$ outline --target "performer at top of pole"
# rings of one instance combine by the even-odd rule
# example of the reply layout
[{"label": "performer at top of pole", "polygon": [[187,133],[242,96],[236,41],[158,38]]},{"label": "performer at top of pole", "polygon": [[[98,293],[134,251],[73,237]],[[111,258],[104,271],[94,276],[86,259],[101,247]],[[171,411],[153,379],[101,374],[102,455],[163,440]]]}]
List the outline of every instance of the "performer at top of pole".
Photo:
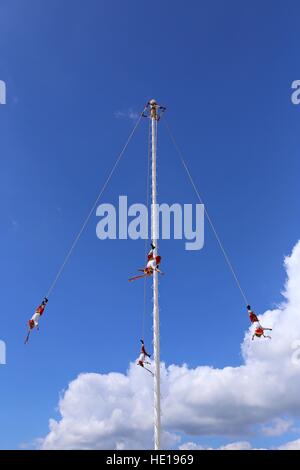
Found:
[{"label": "performer at top of pole", "polygon": [[143,112],[142,116],[145,117],[149,117],[152,119],[156,119],[154,120],[159,121],[162,113],[166,110],[166,107],[160,105],[153,99],[152,99],[147,103],[146,107],[148,110],[148,114],[147,112]]}]

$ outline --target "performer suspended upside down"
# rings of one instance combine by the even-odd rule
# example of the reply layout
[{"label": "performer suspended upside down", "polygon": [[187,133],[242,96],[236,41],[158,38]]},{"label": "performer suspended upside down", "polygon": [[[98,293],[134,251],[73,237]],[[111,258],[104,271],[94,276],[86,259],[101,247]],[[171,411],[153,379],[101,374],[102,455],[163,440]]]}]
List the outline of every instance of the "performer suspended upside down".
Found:
[{"label": "performer suspended upside down", "polygon": [[27,343],[29,339],[30,333],[34,328],[39,329],[39,325],[38,324],[39,320],[45,309],[48,299],[45,297],[41,304],[39,305],[35,311],[33,316],[32,317],[28,322],[28,327],[29,327],[27,335],[25,339],[25,344]]},{"label": "performer suspended upside down", "polygon": [[259,321],[257,316],[253,310],[252,310],[250,305],[248,305],[247,308],[249,316],[251,322],[254,326],[255,328],[254,332],[252,336],[252,341],[256,337],[260,338],[261,337],[267,338],[271,339],[271,336],[267,335],[264,334],[264,331],[272,331],[272,329],[270,328],[266,328],[262,327]]},{"label": "performer suspended upside down", "polygon": [[161,256],[155,256],[155,247],[153,243],[151,243],[151,248],[147,256],[148,261],[147,264],[146,268],[144,268],[144,271],[150,272],[151,275],[154,272],[152,271],[162,272],[159,270],[159,266],[161,261]]},{"label": "performer suspended upside down", "polygon": [[153,275],[154,270],[155,271],[161,274],[165,274],[164,273],[160,271],[159,267],[161,260],[161,256],[155,255],[155,246],[152,242],[151,244],[151,248],[147,256],[147,264],[145,268],[138,270],[143,272],[143,274],[141,275],[135,276],[129,279],[129,281],[131,281],[139,279],[144,277]]},{"label": "performer suspended upside down", "polygon": [[152,356],[146,352],[144,344],[144,341],[141,339],[140,341],[142,345],[141,347],[141,351],[140,355],[138,359],[137,365],[141,366],[142,367],[153,375],[152,371],[145,367],[145,364],[152,364],[146,360]]}]

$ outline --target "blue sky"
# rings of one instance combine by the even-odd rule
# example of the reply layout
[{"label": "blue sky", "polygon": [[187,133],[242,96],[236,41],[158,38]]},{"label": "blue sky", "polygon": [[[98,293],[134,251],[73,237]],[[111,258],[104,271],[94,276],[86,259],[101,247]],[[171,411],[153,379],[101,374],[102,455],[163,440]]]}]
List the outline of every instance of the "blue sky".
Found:
[{"label": "blue sky", "polygon": [[[128,285],[127,280],[144,261],[144,241],[99,241],[95,233],[97,218],[93,217],[51,298],[39,332],[25,348],[23,344],[26,322],[46,292],[74,236],[133,126],[132,119],[116,117],[117,112],[140,111],[149,98],[154,97],[168,107],[167,118],[185,155],[191,171],[249,298],[259,313],[280,303],[285,274],[282,263],[299,238],[299,107],[291,103],[291,82],[299,77],[299,5],[296,1],[278,2],[179,2],[109,1],[2,0],[0,7],[0,78],[7,84],[7,105],[0,106],[1,276],[1,321],[0,338],[7,343],[7,366],[0,366],[1,397],[0,406],[0,448],[16,448],[48,433],[48,418],[54,416],[59,394],[79,372],[124,372],[138,354],[143,308],[143,284]],[[166,276],[161,281],[161,354],[167,364],[209,365],[219,367],[241,364],[240,347],[248,321],[243,302],[207,224],[205,231],[205,248],[198,252],[187,252],[182,241],[162,241],[160,247]],[[143,122],[101,201],[115,203],[120,194],[127,194],[130,203],[144,202],[147,159],[147,123]],[[197,202],[164,128],[159,126],[159,170],[158,185],[160,202]],[[151,305],[148,301],[145,340],[151,344]],[[276,441],[260,439],[259,445],[268,445]]]}]

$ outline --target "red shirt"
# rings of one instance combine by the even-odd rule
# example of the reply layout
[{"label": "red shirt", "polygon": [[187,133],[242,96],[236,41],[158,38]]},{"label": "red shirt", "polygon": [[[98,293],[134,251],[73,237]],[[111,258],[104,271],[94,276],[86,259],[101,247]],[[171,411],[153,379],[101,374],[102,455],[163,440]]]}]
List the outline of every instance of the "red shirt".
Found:
[{"label": "red shirt", "polygon": [[263,335],[263,328],[259,327],[257,329],[256,327],[255,334],[260,336]]},{"label": "red shirt", "polygon": [[257,322],[259,321],[255,313],[251,311],[249,314],[250,321],[253,323]]},{"label": "red shirt", "polygon": [[143,354],[147,356],[149,356],[145,349],[144,345],[142,345],[141,350],[142,354]]},{"label": "red shirt", "polygon": [[36,312],[39,313],[41,315],[43,314],[45,307],[45,305],[41,304],[37,307]]}]

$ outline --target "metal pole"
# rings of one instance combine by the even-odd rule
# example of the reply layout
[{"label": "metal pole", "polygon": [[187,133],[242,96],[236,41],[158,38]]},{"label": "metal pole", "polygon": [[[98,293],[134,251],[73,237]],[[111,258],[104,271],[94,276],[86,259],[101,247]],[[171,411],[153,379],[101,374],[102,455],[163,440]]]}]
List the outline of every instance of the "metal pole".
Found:
[{"label": "metal pole", "polygon": [[[161,419],[160,398],[160,336],[159,313],[158,290],[158,273],[154,269],[153,276],[153,337],[154,359],[154,439],[154,446],[155,450],[160,450]],[[152,100],[156,104],[151,107],[151,111],[150,115],[151,121],[152,145],[152,195],[151,218],[151,235],[152,241],[155,246],[154,256],[157,255],[158,222],[157,199],[156,170],[156,159],[157,121],[157,104]]]}]

